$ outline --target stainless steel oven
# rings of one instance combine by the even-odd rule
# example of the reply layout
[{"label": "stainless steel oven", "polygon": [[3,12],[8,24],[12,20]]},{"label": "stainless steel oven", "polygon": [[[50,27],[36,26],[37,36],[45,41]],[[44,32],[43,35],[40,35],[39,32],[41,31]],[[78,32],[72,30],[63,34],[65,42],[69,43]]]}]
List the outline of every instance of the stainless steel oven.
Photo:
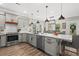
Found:
[{"label": "stainless steel oven", "polygon": [[6,33],[7,39],[7,46],[13,45],[18,43],[18,33],[8,33],[7,35]]}]

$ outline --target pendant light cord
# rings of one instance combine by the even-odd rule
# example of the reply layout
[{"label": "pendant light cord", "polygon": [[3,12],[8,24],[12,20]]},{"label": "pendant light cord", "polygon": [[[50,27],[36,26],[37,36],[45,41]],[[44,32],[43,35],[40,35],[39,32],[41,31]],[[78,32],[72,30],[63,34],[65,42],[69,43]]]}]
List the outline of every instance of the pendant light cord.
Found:
[{"label": "pendant light cord", "polygon": [[33,13],[31,13],[32,17],[32,21],[33,19]]},{"label": "pendant light cord", "polygon": [[47,7],[46,9],[46,20],[47,18]]},{"label": "pendant light cord", "polygon": [[46,20],[47,18],[47,7],[46,9]]},{"label": "pendant light cord", "polygon": [[61,16],[62,14],[62,2],[61,4]]}]

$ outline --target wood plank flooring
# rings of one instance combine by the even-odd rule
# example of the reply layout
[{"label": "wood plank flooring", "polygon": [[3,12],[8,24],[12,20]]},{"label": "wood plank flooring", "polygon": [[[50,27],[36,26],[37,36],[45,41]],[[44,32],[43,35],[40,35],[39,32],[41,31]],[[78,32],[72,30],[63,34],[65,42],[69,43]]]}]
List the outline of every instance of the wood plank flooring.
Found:
[{"label": "wood plank flooring", "polygon": [[19,44],[12,46],[0,48],[0,56],[47,56],[47,54],[35,48],[28,44],[24,43],[19,43]]}]

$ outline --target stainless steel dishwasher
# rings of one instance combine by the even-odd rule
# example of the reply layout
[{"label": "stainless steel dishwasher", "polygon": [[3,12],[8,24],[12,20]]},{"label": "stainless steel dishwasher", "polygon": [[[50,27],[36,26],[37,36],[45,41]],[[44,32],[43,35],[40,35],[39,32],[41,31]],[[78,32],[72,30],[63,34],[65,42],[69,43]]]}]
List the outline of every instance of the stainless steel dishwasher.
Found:
[{"label": "stainless steel dishwasher", "polygon": [[45,46],[45,42],[44,39],[45,41],[44,36],[40,36],[38,35],[36,36],[37,42],[37,48],[43,50],[44,51]]}]

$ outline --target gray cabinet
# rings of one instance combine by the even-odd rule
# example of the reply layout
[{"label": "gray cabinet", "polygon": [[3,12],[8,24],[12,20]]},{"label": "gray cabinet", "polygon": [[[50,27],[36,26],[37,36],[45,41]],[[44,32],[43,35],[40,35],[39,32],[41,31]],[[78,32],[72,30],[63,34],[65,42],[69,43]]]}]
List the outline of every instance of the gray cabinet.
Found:
[{"label": "gray cabinet", "polygon": [[22,34],[20,32],[18,36],[19,36],[19,42],[22,42]]},{"label": "gray cabinet", "polygon": [[29,40],[27,40],[29,44],[34,45],[32,46],[36,47],[36,35],[32,34],[27,34],[27,39]]},{"label": "gray cabinet", "polygon": [[28,34],[28,43],[31,44],[32,44],[32,39],[33,41],[32,34]]},{"label": "gray cabinet", "polygon": [[20,33],[19,36],[19,42],[27,42],[27,34],[25,33]]},{"label": "gray cabinet", "polygon": [[35,48],[36,46],[36,35],[33,34],[32,37],[31,43]]},{"label": "gray cabinet", "polygon": [[0,38],[0,47],[2,47],[6,46],[6,35],[1,35]]},{"label": "gray cabinet", "polygon": [[58,48],[59,50],[58,43],[57,39],[48,37],[45,37],[45,52],[51,55],[56,56],[57,56],[59,51]]},{"label": "gray cabinet", "polygon": [[22,36],[23,38],[22,42],[27,42],[27,34],[24,33]]}]

